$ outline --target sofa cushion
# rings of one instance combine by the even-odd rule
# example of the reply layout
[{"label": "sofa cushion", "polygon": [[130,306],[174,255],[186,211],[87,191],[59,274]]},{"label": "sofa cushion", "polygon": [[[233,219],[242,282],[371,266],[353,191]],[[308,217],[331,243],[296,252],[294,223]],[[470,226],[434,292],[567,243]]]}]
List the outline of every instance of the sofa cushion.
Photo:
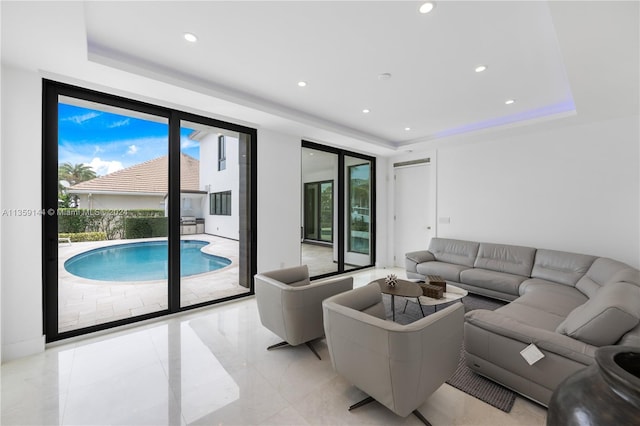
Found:
[{"label": "sofa cushion", "polygon": [[545,280],[538,278],[531,278],[524,281],[519,288],[519,294],[522,295],[533,291],[552,292],[574,295],[579,294],[583,300],[583,304],[588,298],[584,294],[572,286],[565,285],[561,285],[555,282]]},{"label": "sofa cushion", "polygon": [[529,247],[484,243],[480,243],[478,254],[474,263],[474,267],[501,272],[529,277],[531,273],[536,249]]},{"label": "sofa cushion", "polygon": [[498,308],[495,312],[503,316],[511,318],[519,322],[527,325],[533,327],[553,332],[555,331],[565,318],[565,316],[552,313],[531,304],[519,303],[519,298],[514,301],[502,307]]},{"label": "sofa cushion", "polygon": [[597,258],[593,263],[586,273],[576,284],[576,288],[577,288],[589,297],[595,295],[599,288],[608,282],[617,274],[625,270],[634,270],[631,267],[621,262],[607,258]]},{"label": "sofa cushion", "polygon": [[436,261],[432,262],[429,262],[418,264],[416,268],[417,272],[425,276],[428,275],[438,275],[449,281],[460,282],[460,272],[470,268],[466,266]]},{"label": "sofa cushion", "polygon": [[530,285],[528,290],[514,302],[533,307],[540,310],[540,315],[552,314],[564,320],[574,309],[590,300],[582,293],[578,290],[572,287],[556,284],[552,284],[547,286],[542,285],[531,287]]},{"label": "sofa cushion", "polygon": [[584,255],[560,251],[541,249],[536,251],[531,277],[538,278],[566,285],[575,286],[576,282],[586,273],[596,258],[595,256]]},{"label": "sofa cushion", "polygon": [[518,295],[518,289],[521,283],[528,278],[522,276],[478,268],[474,268],[472,269],[467,269],[460,272],[460,282],[466,284],[477,286],[507,294]]},{"label": "sofa cushion", "polygon": [[556,331],[592,345],[601,346],[614,344],[626,333],[637,325],[640,321],[640,287],[629,283],[621,282],[619,283],[611,283],[602,287],[584,304],[574,309],[558,327]]},{"label": "sofa cushion", "polygon": [[441,238],[432,238],[429,247],[429,252],[431,252],[438,261],[473,267],[478,251],[479,243],[470,241]]}]

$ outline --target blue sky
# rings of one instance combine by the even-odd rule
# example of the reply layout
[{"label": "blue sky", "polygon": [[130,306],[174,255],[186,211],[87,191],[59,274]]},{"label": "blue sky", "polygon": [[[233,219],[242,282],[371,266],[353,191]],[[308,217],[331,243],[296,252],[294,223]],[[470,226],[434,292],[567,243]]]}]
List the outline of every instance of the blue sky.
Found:
[{"label": "blue sky", "polygon": [[[99,176],[168,154],[168,128],[167,124],[60,103],[59,104],[58,140],[58,164],[68,162],[75,165],[80,163],[90,165]],[[191,129],[181,128],[181,151],[199,160],[199,143],[188,139]]]}]

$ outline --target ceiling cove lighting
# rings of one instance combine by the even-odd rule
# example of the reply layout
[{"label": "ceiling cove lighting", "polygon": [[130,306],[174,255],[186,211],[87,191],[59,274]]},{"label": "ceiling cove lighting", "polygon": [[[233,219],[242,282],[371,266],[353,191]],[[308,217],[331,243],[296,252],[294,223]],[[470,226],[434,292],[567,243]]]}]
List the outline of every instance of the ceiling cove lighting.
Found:
[{"label": "ceiling cove lighting", "polygon": [[515,101],[514,99],[509,99],[505,101],[506,106],[507,105],[510,105],[516,102]]},{"label": "ceiling cove lighting", "polygon": [[300,81],[296,84],[300,87],[305,87],[307,86],[307,82],[305,81]]},{"label": "ceiling cove lighting", "polygon": [[198,39],[196,35],[186,32],[183,36],[186,41],[193,43],[197,42]]},{"label": "ceiling cove lighting", "polygon": [[475,68],[475,72],[478,73],[485,71],[487,68],[487,66],[485,65],[479,65]]},{"label": "ceiling cove lighting", "polygon": [[432,1],[428,1],[421,5],[419,9],[419,12],[423,14],[427,14],[431,12],[435,7],[435,2]]}]

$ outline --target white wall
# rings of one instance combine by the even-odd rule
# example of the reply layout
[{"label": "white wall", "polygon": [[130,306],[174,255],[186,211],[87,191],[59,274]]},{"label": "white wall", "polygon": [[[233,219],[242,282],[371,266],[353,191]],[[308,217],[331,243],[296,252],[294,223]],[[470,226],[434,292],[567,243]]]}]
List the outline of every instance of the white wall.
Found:
[{"label": "white wall", "polygon": [[[1,270],[2,332],[2,361],[42,351],[44,347],[42,304],[42,268],[41,245],[42,228],[40,216],[9,216],[3,216],[1,234],[2,266]],[[1,77],[2,91],[2,142],[1,193],[3,210],[23,209],[36,210],[41,207],[41,126],[41,79],[37,74],[3,65]]]},{"label": "white wall", "polygon": [[257,268],[259,272],[285,267],[298,266],[301,260],[300,245],[300,212],[301,198],[300,191],[301,169],[301,137],[285,134],[263,129],[258,129],[257,149],[258,153],[257,174],[258,185],[257,204],[257,225],[258,229],[257,242]]},{"label": "white wall", "polygon": [[640,267],[640,213],[639,116],[629,117],[538,132],[533,127],[531,133],[511,138],[488,141],[478,138],[477,143],[438,150],[437,203],[437,218],[450,217],[450,224],[438,223],[438,236],[563,250],[614,258],[636,267]]},{"label": "white wall", "polygon": [[238,139],[226,135],[226,169],[218,172],[218,134],[209,134],[200,141],[200,189],[204,190],[209,184],[209,194],[231,190],[232,199],[231,216],[209,215],[209,198],[204,199],[203,214],[205,221],[205,233],[212,234],[236,240],[239,239],[239,154]]}]

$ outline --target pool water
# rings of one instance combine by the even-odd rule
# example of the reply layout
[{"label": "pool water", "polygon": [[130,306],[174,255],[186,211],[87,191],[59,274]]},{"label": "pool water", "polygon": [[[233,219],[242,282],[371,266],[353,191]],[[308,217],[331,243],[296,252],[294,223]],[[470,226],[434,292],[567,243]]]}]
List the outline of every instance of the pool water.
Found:
[{"label": "pool water", "polygon": [[[137,281],[160,280],[168,278],[168,248],[167,241],[150,241],[144,242],[120,244],[91,250],[77,255],[67,260],[64,264],[65,269],[70,273],[77,276],[93,280],[110,281]],[[209,244],[205,241],[191,240],[180,240],[180,272],[181,278],[219,269],[231,264],[231,260],[223,257],[202,253],[201,248]]]}]

